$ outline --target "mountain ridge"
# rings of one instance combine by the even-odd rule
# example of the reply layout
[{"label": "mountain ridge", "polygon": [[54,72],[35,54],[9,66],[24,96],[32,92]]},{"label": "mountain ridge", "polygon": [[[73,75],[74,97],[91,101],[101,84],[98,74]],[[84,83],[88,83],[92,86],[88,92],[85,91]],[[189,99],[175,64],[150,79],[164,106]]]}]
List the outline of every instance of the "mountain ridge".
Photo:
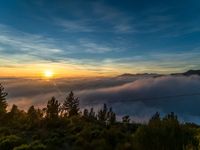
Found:
[{"label": "mountain ridge", "polygon": [[[127,77],[154,77],[165,76],[164,74],[150,73],[139,73],[135,74],[129,73],[126,73],[116,76],[120,78]],[[200,76],[200,70],[192,70],[192,69],[185,72],[181,73],[174,73],[168,75],[177,76],[181,75],[186,76],[196,75]]]}]

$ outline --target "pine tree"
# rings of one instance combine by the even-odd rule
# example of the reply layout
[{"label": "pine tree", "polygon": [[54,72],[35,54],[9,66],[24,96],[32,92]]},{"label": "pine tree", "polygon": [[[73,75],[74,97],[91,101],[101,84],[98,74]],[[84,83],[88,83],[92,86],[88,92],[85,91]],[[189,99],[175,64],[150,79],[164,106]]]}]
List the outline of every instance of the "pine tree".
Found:
[{"label": "pine tree", "polygon": [[74,93],[71,91],[67,97],[66,98],[66,99],[63,104],[63,108],[66,113],[69,117],[74,116],[79,114],[79,101],[78,97],[74,97]]},{"label": "pine tree", "polygon": [[83,117],[87,119],[89,118],[89,114],[88,109],[84,109],[83,113]]},{"label": "pine tree", "polygon": [[4,87],[0,84],[0,116],[6,113],[6,110],[7,106],[6,97],[8,94],[4,91]]},{"label": "pine tree", "polygon": [[14,121],[15,119],[15,121],[19,119],[20,117],[20,111],[17,106],[17,105],[14,104],[11,109],[9,113],[8,112],[9,116],[9,120],[10,119]]},{"label": "pine tree", "polygon": [[157,111],[150,119],[149,121],[149,125],[153,125],[151,126],[156,125],[156,126],[160,125],[161,121],[160,115]]},{"label": "pine tree", "polygon": [[108,121],[107,120],[107,106],[108,105],[104,104],[103,109],[101,109],[98,113],[98,117],[99,121],[104,122]]},{"label": "pine tree", "polygon": [[32,106],[28,109],[27,114],[27,120],[29,124],[34,125],[39,121],[39,117],[40,117],[37,111],[34,107],[35,106]]},{"label": "pine tree", "polygon": [[9,113],[8,114],[9,119],[12,124],[15,125],[19,125],[21,121],[24,121],[25,117],[25,112],[24,111],[19,109],[17,105],[13,104],[13,105]]},{"label": "pine tree", "polygon": [[20,111],[18,108],[18,106],[14,104],[11,109],[9,113],[11,117],[12,116],[15,117],[19,115]]},{"label": "pine tree", "polygon": [[89,119],[92,120],[97,120],[97,118],[93,108],[91,108],[89,114]]},{"label": "pine tree", "polygon": [[126,124],[129,124],[130,122],[130,117],[127,115],[126,115],[122,117],[122,122]]},{"label": "pine tree", "polygon": [[48,101],[47,106],[46,113],[46,117],[49,119],[57,119],[59,114],[60,107],[60,103],[56,99],[55,97],[52,97],[51,100]]},{"label": "pine tree", "polygon": [[112,107],[111,106],[108,112],[108,116],[107,114],[109,124],[114,124],[116,121],[116,114],[112,111]]}]

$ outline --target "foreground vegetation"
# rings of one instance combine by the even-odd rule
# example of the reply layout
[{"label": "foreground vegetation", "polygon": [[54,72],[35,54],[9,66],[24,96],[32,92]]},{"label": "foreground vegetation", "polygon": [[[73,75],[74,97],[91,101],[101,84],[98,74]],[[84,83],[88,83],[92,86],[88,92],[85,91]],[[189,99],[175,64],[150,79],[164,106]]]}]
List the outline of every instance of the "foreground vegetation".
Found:
[{"label": "foreground vegetation", "polygon": [[96,113],[94,111],[92,107],[90,110],[85,109],[82,113],[79,109],[79,99],[74,96],[73,92],[70,92],[63,104],[60,104],[58,100],[54,97],[49,100],[46,107],[42,109],[37,109],[33,106],[30,107],[27,112],[18,109],[18,107],[14,104],[9,112],[6,111],[7,105],[6,98],[7,94],[1,84],[0,87],[0,150],[89,150],[87,149],[95,150],[199,150],[199,141],[198,136],[199,126],[189,123],[183,124],[178,121],[177,116],[173,113],[171,113],[162,118],[160,117],[159,113],[156,113],[147,124],[138,124],[131,122],[129,116],[125,116],[122,118],[122,122],[117,122],[115,113],[104,104],[103,108]]}]

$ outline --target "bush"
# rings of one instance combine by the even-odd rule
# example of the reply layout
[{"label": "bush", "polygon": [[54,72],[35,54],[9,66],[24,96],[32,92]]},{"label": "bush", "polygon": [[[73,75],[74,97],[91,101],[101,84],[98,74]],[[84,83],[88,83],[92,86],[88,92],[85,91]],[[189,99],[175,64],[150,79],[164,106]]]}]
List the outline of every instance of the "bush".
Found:
[{"label": "bush", "polygon": [[0,136],[3,136],[10,135],[11,131],[10,132],[10,128],[6,127],[0,127]]},{"label": "bush", "polygon": [[24,144],[14,148],[13,150],[46,150],[46,146],[41,143],[38,141],[34,141],[34,142],[28,145],[26,144]]},{"label": "bush", "polygon": [[12,150],[30,150],[30,146],[26,144],[22,144],[24,145],[21,145],[17,147],[16,147]]},{"label": "bush", "polygon": [[30,146],[30,150],[45,150],[46,148],[46,146],[39,141],[35,141],[31,143]]},{"label": "bush", "polygon": [[15,135],[8,135],[10,136],[6,136],[0,139],[0,149],[3,150],[11,150],[15,147],[21,145],[23,142],[23,140],[19,137]]}]

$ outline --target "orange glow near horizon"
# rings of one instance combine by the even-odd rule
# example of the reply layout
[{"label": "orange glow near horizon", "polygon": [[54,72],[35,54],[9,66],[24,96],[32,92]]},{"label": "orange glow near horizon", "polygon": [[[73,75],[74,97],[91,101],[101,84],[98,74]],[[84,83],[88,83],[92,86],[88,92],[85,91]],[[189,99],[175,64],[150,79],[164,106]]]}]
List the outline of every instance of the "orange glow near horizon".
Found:
[{"label": "orange glow near horizon", "polygon": [[[126,67],[119,68],[115,68],[116,66],[112,64],[101,67],[98,71],[97,67],[85,66],[83,64],[83,66],[75,64],[75,65],[71,64],[57,63],[39,63],[37,64],[24,64],[8,67],[0,67],[1,70],[0,77],[23,78],[39,78],[44,79],[61,78],[70,77],[68,78],[79,77],[110,77],[118,75],[125,73],[133,73],[153,72],[148,70],[149,69],[144,67],[142,71],[139,67],[132,69],[134,68],[129,67],[125,68]],[[169,71],[165,69],[166,70],[162,70],[160,69],[155,67],[150,69],[155,70],[159,70],[161,71],[157,73],[169,73]],[[177,72],[179,71],[175,71],[173,72]]]},{"label": "orange glow near horizon", "polygon": [[17,77],[37,78],[48,79],[55,78],[74,77],[91,77],[100,76],[98,77],[105,76],[110,76],[117,75],[112,73],[114,72],[103,72],[99,73],[98,71],[94,71],[86,68],[83,68],[79,66],[74,66],[63,64],[29,64],[27,65],[22,65],[14,67],[0,67],[1,70],[0,77]]}]

